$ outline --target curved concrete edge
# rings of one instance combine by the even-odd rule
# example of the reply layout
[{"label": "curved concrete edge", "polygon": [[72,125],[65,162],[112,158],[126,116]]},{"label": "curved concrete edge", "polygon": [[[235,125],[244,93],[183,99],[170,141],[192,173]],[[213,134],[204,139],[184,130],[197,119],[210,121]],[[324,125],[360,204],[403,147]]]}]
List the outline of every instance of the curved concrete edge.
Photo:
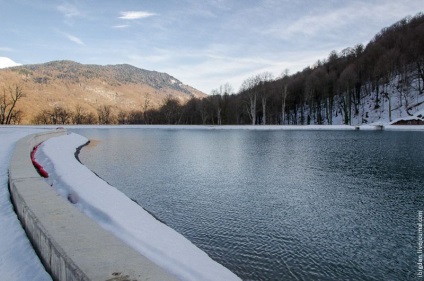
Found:
[{"label": "curved concrete edge", "polygon": [[145,280],[176,281],[176,278],[131,248],[112,234],[102,228],[95,222],[83,214],[69,202],[62,197],[39,176],[32,164],[30,158],[30,151],[38,144],[50,138],[66,134],[66,129],[57,130],[31,135],[26,137],[17,142],[16,147],[13,153],[9,169],[9,187],[13,205],[20,221],[43,264],[54,280],[66,281],[87,280],[117,281],[132,280],[141,281]]}]

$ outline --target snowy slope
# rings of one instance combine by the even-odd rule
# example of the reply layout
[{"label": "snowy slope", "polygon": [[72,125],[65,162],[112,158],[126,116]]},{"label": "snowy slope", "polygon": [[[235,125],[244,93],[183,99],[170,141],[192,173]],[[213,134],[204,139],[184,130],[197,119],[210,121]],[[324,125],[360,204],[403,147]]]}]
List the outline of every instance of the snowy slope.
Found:
[{"label": "snowy slope", "polygon": [[[392,77],[388,83],[380,83],[379,87],[373,86],[370,83],[361,87],[360,95],[360,99],[355,105],[353,99],[351,109],[351,120],[350,125],[359,125],[374,124],[388,125],[394,123],[398,120],[403,119],[405,120],[415,118],[424,112],[424,92],[421,80],[416,78],[417,73],[410,73],[406,76],[399,75]],[[344,124],[345,114],[343,108],[346,97],[346,93],[342,93],[341,95],[335,96],[332,111],[332,125],[339,125]],[[303,113],[305,121],[309,113],[311,119],[309,124],[317,124],[317,118],[316,113],[311,115],[309,106],[306,103]],[[322,100],[321,111],[321,116],[326,116],[326,102]],[[301,124],[301,115],[298,111],[298,117],[297,124]],[[324,124],[328,124],[327,118],[324,118]]]},{"label": "snowy slope", "polygon": [[74,155],[76,148],[86,143],[88,139],[76,134],[72,134],[50,139],[42,144],[37,151],[36,160],[46,169],[49,174],[48,182],[61,194],[87,215],[152,261],[173,274],[181,280],[193,281],[198,280],[208,281],[240,280],[237,276],[221,265],[214,261],[206,254],[179,233],[160,222],[121,192],[98,177],[86,167],[76,160]]},{"label": "snowy slope", "polygon": [[42,265],[31,245],[19,221],[11,203],[8,188],[8,168],[15,144],[19,139],[33,133],[40,132],[40,130],[27,128],[0,127],[0,220],[0,280],[17,281],[25,280],[44,281],[51,280],[51,278]]},{"label": "snowy slope", "polygon": [[0,69],[5,68],[16,66],[22,65],[18,63],[17,63],[10,59],[6,57],[0,57]]},{"label": "snowy slope", "polygon": [[[352,125],[361,125],[363,120],[367,120],[367,124],[376,123],[380,123],[386,125],[393,123],[400,119],[411,119],[412,116],[418,116],[424,109],[424,94],[420,93],[417,85],[412,85],[407,91],[403,91],[401,79],[400,77],[395,77],[383,88],[378,97],[378,106],[376,106],[377,94],[375,90],[370,93],[370,95],[365,95],[359,107],[359,114],[355,116],[353,113]],[[388,92],[388,95],[383,94]]]}]

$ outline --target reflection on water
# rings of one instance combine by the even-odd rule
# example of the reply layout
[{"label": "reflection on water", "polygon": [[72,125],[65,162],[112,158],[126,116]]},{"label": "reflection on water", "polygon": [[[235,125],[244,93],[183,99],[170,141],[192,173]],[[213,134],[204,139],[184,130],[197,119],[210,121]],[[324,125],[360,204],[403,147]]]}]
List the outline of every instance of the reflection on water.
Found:
[{"label": "reflection on water", "polygon": [[107,181],[136,200],[145,208],[185,236],[215,259],[245,280],[413,280],[417,272],[417,211],[423,209],[424,156],[422,132],[303,131],[188,130],[142,129],[80,129],[75,131],[89,138],[101,140],[96,146],[84,148],[80,155],[81,161]]},{"label": "reflection on water", "polygon": [[87,145],[86,143],[86,148],[87,146],[90,150],[92,147],[99,145],[98,144],[102,141],[94,139],[90,139],[89,143]]}]

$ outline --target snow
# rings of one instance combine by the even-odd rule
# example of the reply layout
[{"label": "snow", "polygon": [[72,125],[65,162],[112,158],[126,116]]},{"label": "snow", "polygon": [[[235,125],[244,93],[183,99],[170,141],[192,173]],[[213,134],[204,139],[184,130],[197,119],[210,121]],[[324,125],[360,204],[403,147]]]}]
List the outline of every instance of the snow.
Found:
[{"label": "snow", "polygon": [[20,128],[0,127],[0,163],[2,163],[0,166],[0,220],[1,224],[0,231],[0,279],[12,281],[29,280],[40,281],[51,280],[50,275],[45,270],[33,249],[13,209],[10,199],[10,195],[8,189],[8,168],[15,144],[20,138],[33,133],[40,132],[40,130],[28,128],[24,129]]},{"label": "snow", "polygon": [[[355,126],[367,125],[374,125],[381,124],[385,126],[402,119],[409,120],[415,116],[424,111],[424,94],[422,91],[422,82],[413,71],[405,77],[401,75],[396,75],[389,80],[388,84],[380,85],[378,93],[377,89],[373,89],[370,83],[363,85],[361,92],[361,98],[357,106],[358,113],[354,111],[356,106],[352,105],[351,118],[351,124]],[[332,125],[344,124],[344,113],[341,104],[344,104],[343,99],[344,92],[342,95],[334,97],[334,103],[332,109]],[[309,106],[305,105],[303,112],[298,112],[297,116],[297,124],[301,124],[301,116],[303,115],[306,121],[310,110]],[[321,115],[326,117],[325,106],[321,105]],[[316,123],[316,117],[313,113],[311,116],[311,124]],[[325,117],[323,121],[326,124],[328,122]],[[292,111],[289,112],[294,115]],[[369,128],[365,126],[364,129]]]},{"label": "snow", "polygon": [[[354,130],[356,126],[342,125],[275,125],[99,125],[67,125],[63,128],[67,128],[71,129],[74,128],[78,129],[83,128],[92,128],[115,129],[154,129],[177,130]],[[49,126],[53,129],[58,126]]]},{"label": "snow", "polygon": [[20,66],[21,64],[15,62],[9,58],[5,57],[0,57],[0,69],[5,68],[17,66]]},{"label": "snow", "polygon": [[274,130],[306,130],[313,131],[318,130],[322,131],[341,130],[379,130],[378,125],[383,126],[385,130],[404,131],[404,130],[415,131],[424,131],[424,125],[392,125],[381,122],[376,122],[366,125],[289,125],[215,125],[101,125],[103,126],[92,125],[64,126],[67,128],[92,128],[115,129],[153,129],[176,130],[257,130],[261,131]]},{"label": "snow", "polygon": [[420,119],[424,121],[424,109],[421,110],[416,112],[411,116],[400,117],[389,123],[389,124],[393,124],[400,120],[415,120]]},{"label": "snow", "polygon": [[36,159],[46,170],[49,174],[48,183],[52,185],[59,193],[87,215],[152,261],[173,274],[181,280],[211,280],[241,280],[233,273],[212,259],[179,233],[159,221],[121,192],[98,177],[90,170],[79,162],[74,155],[76,148],[87,143],[88,139],[77,134],[72,133],[61,137],[53,138],[43,143],[36,152]]}]

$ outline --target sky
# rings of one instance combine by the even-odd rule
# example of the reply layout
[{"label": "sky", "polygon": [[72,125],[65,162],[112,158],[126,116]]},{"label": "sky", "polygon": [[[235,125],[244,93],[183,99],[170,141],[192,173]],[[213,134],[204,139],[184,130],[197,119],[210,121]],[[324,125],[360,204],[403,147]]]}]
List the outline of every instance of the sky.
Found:
[{"label": "sky", "polygon": [[105,65],[112,64],[130,64],[140,68],[168,73],[182,82],[209,94],[227,82],[237,91],[244,80],[259,73],[270,72],[277,78],[287,68],[291,75],[327,57],[332,50],[340,51],[360,43],[366,45],[382,28],[387,27],[407,16],[412,16],[423,10],[422,1],[412,0],[290,0],[116,0],[57,0],[0,0],[0,57],[7,57],[20,64],[33,64],[59,60],[72,60],[80,63]]}]

